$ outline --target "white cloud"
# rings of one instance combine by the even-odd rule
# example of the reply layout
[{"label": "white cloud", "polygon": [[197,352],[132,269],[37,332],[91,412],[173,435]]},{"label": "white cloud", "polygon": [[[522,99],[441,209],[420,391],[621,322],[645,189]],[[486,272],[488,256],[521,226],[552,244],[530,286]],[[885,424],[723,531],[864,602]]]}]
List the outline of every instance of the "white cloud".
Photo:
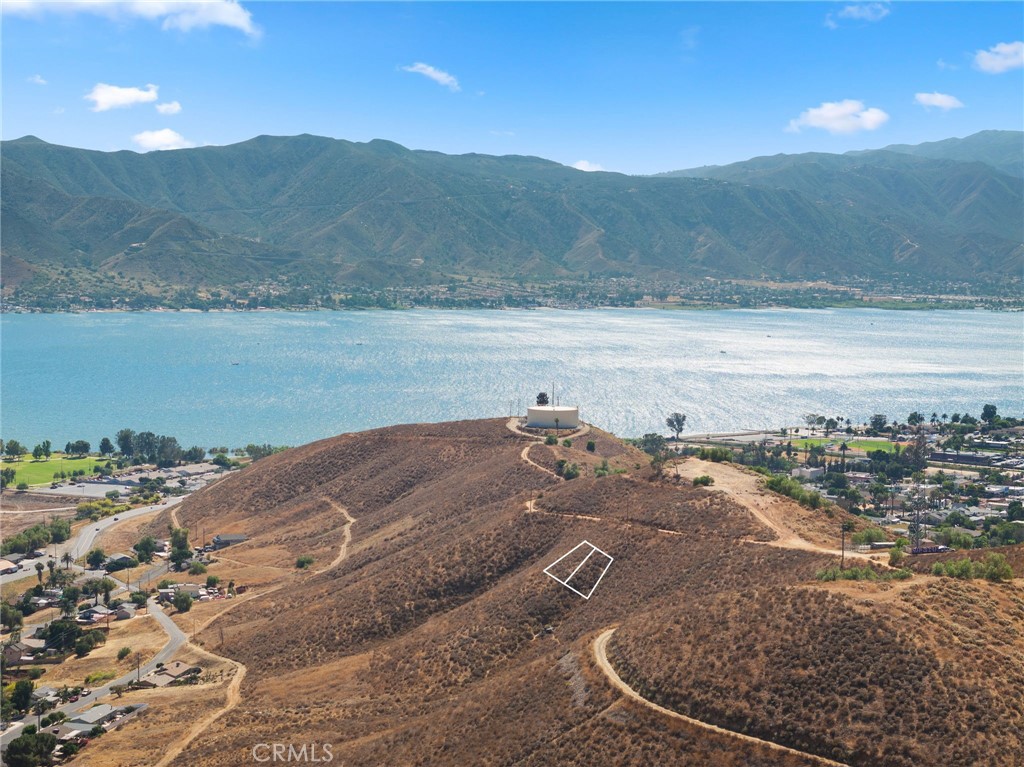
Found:
[{"label": "white cloud", "polygon": [[604,171],[605,169],[601,165],[584,160],[580,160],[572,164],[572,168],[586,172]]},{"label": "white cloud", "polygon": [[850,5],[844,7],[838,14],[841,18],[846,18],[871,22],[876,22],[886,17],[890,12],[888,3],[876,2],[871,3]]},{"label": "white cloud", "polygon": [[981,71],[992,74],[998,74],[1012,69],[1024,67],[1024,42],[1020,41],[1009,43],[999,43],[986,50],[977,51],[974,58],[974,66]]},{"label": "white cloud", "polygon": [[145,89],[134,87],[124,87],[111,85],[99,82],[84,99],[93,101],[94,105],[91,109],[95,112],[105,111],[115,108],[129,107],[135,104],[152,102],[158,99],[158,85],[148,84]]},{"label": "white cloud", "polygon": [[957,70],[960,68],[955,65],[948,63],[941,58],[936,61],[936,65],[938,69],[943,70]]},{"label": "white cloud", "polygon": [[421,74],[443,86],[448,87],[451,91],[456,92],[461,90],[456,77],[444,71],[424,63],[418,62],[412,65],[400,67],[405,71]]},{"label": "white cloud", "polygon": [[831,29],[836,29],[839,25],[836,20],[836,16],[843,19],[851,19],[856,21],[877,22],[889,15],[890,11],[888,2],[872,2],[870,3],[848,5],[844,7],[836,14],[827,14],[825,21],[825,26]]},{"label": "white cloud", "polygon": [[931,93],[915,93],[915,102],[925,107],[935,107],[947,111],[951,109],[963,108],[964,104],[958,99],[951,95],[935,92]]},{"label": "white cloud", "polygon": [[46,85],[47,81],[39,74],[35,74],[27,78],[27,82],[38,85]]},{"label": "white cloud", "polygon": [[187,32],[193,29],[221,26],[237,29],[252,38],[258,38],[262,31],[253,21],[250,13],[235,0],[95,0],[4,0],[1,7],[4,13],[35,18],[46,13],[61,13],[66,14],[89,13],[116,20],[136,17],[151,21],[160,21],[163,30],[176,29]]},{"label": "white cloud", "polygon": [[171,102],[163,103],[155,105],[155,108],[157,112],[163,115],[172,115],[180,113],[182,108],[180,103],[176,100]]},{"label": "white cloud", "polygon": [[166,129],[139,132],[132,137],[133,141],[145,151],[178,149],[190,147],[194,145],[174,130]]},{"label": "white cloud", "polygon": [[790,121],[786,129],[787,132],[799,132],[802,127],[821,128],[833,134],[853,133],[863,130],[874,130],[880,127],[890,118],[883,110],[874,107],[866,108],[862,101],[847,99],[839,102],[824,102],[818,107],[806,110],[797,118]]}]

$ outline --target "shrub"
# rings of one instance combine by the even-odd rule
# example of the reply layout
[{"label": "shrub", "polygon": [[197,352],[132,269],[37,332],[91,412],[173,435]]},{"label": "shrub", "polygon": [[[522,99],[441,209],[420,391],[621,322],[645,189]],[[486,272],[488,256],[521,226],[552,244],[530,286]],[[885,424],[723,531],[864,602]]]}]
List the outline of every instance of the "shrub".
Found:
[{"label": "shrub", "polygon": [[563,470],[562,476],[567,480],[576,479],[580,474],[580,469],[578,465],[574,463],[568,463]]},{"label": "shrub", "polygon": [[173,604],[178,612],[185,613],[191,609],[193,600],[190,594],[184,591],[179,591],[175,593],[173,600]]},{"label": "shrub", "polygon": [[854,533],[852,537],[852,542],[857,545],[863,545],[886,540],[886,534],[881,528],[875,527],[870,527],[858,532]]},{"label": "shrub", "polygon": [[44,669],[37,667],[33,667],[28,669],[28,675],[30,679],[35,680],[39,679],[44,673]]},{"label": "shrub", "polygon": [[733,452],[727,448],[721,447],[714,447],[710,448],[702,448],[698,451],[697,455],[701,460],[705,460],[713,462],[730,462],[733,458]]},{"label": "shrub", "polygon": [[711,476],[707,475],[702,475],[693,479],[692,483],[694,487],[703,486],[707,487],[714,484],[714,480]]},{"label": "shrub", "polygon": [[17,484],[17,490],[21,491],[28,490],[29,486],[27,482],[21,482]]},{"label": "shrub", "polygon": [[116,678],[117,672],[110,670],[98,671],[90,674],[85,677],[85,684],[90,685],[95,685]]},{"label": "shrub", "polygon": [[314,561],[313,557],[309,555],[302,555],[297,558],[296,563],[296,568],[301,569],[305,569],[309,567]]},{"label": "shrub", "polygon": [[1005,555],[993,552],[987,555],[984,561],[985,572],[984,577],[988,580],[994,582],[1011,581],[1014,576],[1011,566],[1007,561]]},{"label": "shrub", "polygon": [[548,434],[545,439],[545,444],[550,446],[557,445],[558,441],[556,436]]},{"label": "shrub", "polygon": [[596,442],[593,440],[589,440],[586,445],[586,450],[590,452],[596,452]]},{"label": "shrub", "polygon": [[196,575],[203,574],[207,572],[206,566],[202,563],[198,561],[193,561],[190,566],[188,572],[192,575]]},{"label": "shrub", "polygon": [[562,443],[563,447],[570,448],[571,448],[573,443],[571,439],[564,439]]},{"label": "shrub", "polygon": [[206,584],[207,588],[215,588],[218,584],[220,580],[217,576],[213,575],[209,575],[206,580]]},{"label": "shrub", "polygon": [[124,660],[132,652],[130,647],[123,647],[118,650],[117,656],[117,660],[120,661]]}]

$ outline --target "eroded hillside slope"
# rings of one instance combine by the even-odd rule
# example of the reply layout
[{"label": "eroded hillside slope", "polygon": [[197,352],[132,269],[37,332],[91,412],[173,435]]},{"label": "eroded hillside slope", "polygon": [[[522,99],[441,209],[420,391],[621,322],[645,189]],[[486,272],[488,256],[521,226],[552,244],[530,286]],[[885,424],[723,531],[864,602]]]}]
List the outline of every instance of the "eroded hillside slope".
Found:
[{"label": "eroded hillside slope", "polygon": [[[347,765],[821,764],[819,756],[853,764],[905,764],[934,754],[939,745],[965,759],[986,752],[999,764],[1013,764],[1021,703],[1009,693],[1020,681],[1021,589],[970,584],[972,608],[946,615],[949,585],[922,575],[891,593],[874,584],[851,593],[817,584],[813,573],[833,560],[827,553],[762,545],[776,535],[724,492],[694,488],[678,478],[654,478],[639,455],[602,434],[595,455],[559,446],[558,456],[579,456],[584,476],[565,482],[528,458],[547,449],[496,420],[392,428],[326,440],[271,457],[194,497],[177,511],[180,523],[253,536],[229,552],[232,559],[283,568],[274,592],[250,594],[198,634],[201,643],[247,667],[239,703],[189,743],[174,764],[235,765],[258,743],[330,743],[335,762]],[[609,627],[617,627],[608,654],[619,674],[646,698],[695,718],[806,752],[786,752],[674,719],[617,693],[595,662],[593,640]],[[544,568],[585,540],[615,558],[588,600],[545,575]],[[631,473],[595,478],[593,469],[603,450]],[[305,575],[285,571],[303,552],[315,556],[316,571]],[[336,560],[347,522],[342,509],[354,519],[345,558]]]}]

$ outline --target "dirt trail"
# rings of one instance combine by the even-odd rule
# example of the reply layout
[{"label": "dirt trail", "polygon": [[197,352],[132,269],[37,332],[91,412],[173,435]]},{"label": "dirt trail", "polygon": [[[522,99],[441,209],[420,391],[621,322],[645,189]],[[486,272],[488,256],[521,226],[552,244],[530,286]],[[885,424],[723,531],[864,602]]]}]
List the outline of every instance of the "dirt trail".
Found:
[{"label": "dirt trail", "polygon": [[775,751],[791,754],[817,763],[834,767],[848,767],[842,763],[819,756],[794,749],[748,735],[736,732],[689,717],[661,706],[642,697],[621,679],[608,660],[607,655],[607,643],[616,628],[611,628],[599,635],[593,644],[593,655],[598,666],[615,688],[638,703],[662,714],[685,722],[696,727],[771,749]]},{"label": "dirt trail", "polygon": [[356,520],[349,513],[345,508],[328,499],[328,503],[335,511],[340,512],[347,522],[343,531],[343,540],[338,553],[332,562],[324,568],[314,571],[318,574],[334,568],[340,565],[346,558],[348,554],[348,548],[352,539],[351,529],[352,525]]},{"label": "dirt trail", "polygon": [[526,502],[526,513],[575,519],[614,525],[624,528],[629,528],[638,527],[647,530],[655,530],[659,533],[676,536],[684,535],[679,531],[657,528],[641,525],[636,525],[630,522],[607,518],[589,515],[554,512],[542,510],[535,507],[535,501],[532,499]]},{"label": "dirt trail", "polygon": [[[247,667],[243,663],[210,651],[188,640],[186,644],[195,651],[213,659],[225,661],[235,667],[236,672],[228,686],[224,705],[192,725],[187,732],[167,747],[166,753],[155,767],[165,767],[169,764],[198,737],[218,720],[233,709],[241,700],[240,688],[247,673]],[[339,566],[347,557],[349,545],[352,539],[351,528],[355,520],[345,508],[327,499],[332,508],[341,513],[347,521],[343,530],[343,538],[337,555],[328,565],[313,572],[314,576]],[[282,582],[247,599],[237,601],[217,614],[209,618],[193,630],[193,636],[227,613],[243,604],[265,597],[282,589],[288,583]],[[172,509],[171,516],[175,526],[180,526],[176,518],[175,509]]]},{"label": "dirt trail", "polygon": [[539,443],[532,443],[526,445],[523,449],[520,454],[521,459],[532,466],[552,476],[559,480],[563,480],[565,478],[560,477],[553,471],[537,463],[529,458],[529,451],[532,446]]},{"label": "dirt trail", "polygon": [[[842,555],[842,550],[817,544],[805,539],[794,530],[789,522],[795,502],[777,495],[763,488],[759,476],[739,469],[727,463],[706,462],[691,458],[674,467],[677,475],[691,480],[699,475],[710,475],[714,480],[711,490],[722,491],[749,510],[760,523],[774,531],[778,538],[773,541],[748,541],[754,543],[783,548],[808,551],[838,557]],[[847,558],[856,558],[873,562],[871,556],[848,550],[844,553]]]}]

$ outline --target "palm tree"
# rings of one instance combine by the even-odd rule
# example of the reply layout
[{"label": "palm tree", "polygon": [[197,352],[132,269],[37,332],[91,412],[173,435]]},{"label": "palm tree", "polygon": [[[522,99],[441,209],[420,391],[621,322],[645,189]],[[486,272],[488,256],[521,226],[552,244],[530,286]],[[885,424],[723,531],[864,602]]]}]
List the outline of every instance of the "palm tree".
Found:
[{"label": "palm tree", "polygon": [[36,562],[35,567],[39,584],[41,585],[43,581],[43,572],[45,568],[44,564],[41,562]]},{"label": "palm tree", "polygon": [[840,444],[839,450],[842,456],[842,471],[845,472],[846,468],[845,459],[845,455],[849,448],[845,441]]},{"label": "palm tree", "polygon": [[71,565],[75,561],[73,555],[69,552],[65,552],[61,558],[61,560],[65,566],[65,569],[69,569]]},{"label": "palm tree", "polygon": [[56,567],[57,562],[53,559],[49,559],[47,562],[47,568],[48,566],[51,581],[52,581]]}]

